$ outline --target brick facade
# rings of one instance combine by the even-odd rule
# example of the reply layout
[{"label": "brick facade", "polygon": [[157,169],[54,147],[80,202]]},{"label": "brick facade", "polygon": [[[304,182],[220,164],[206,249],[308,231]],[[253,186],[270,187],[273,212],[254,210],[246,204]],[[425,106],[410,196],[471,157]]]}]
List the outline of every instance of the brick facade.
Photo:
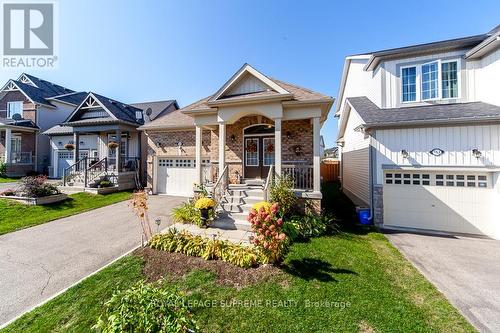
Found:
[{"label": "brick facade", "polygon": [[7,103],[17,101],[23,101],[23,118],[31,120],[36,123],[36,106],[28,100],[22,92],[18,91],[8,91],[0,100],[0,118],[7,118]]}]

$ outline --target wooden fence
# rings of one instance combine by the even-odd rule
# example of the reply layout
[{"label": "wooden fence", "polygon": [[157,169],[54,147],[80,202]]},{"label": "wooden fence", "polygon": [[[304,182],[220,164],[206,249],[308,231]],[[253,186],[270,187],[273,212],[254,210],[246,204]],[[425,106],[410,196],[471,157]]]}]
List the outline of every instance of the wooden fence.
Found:
[{"label": "wooden fence", "polygon": [[320,171],[321,177],[323,182],[337,181],[339,179],[340,171],[340,162],[338,161],[332,161],[330,162],[322,162],[320,166]]}]

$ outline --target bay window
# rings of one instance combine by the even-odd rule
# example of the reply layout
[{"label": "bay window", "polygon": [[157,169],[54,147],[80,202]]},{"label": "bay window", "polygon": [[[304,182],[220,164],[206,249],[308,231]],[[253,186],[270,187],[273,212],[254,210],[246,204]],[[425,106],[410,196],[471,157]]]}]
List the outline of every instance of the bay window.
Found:
[{"label": "bay window", "polygon": [[440,99],[444,99],[459,98],[459,72],[460,70],[458,60],[447,61],[437,60],[432,62],[411,66],[401,67],[401,100],[403,103],[424,101]]}]

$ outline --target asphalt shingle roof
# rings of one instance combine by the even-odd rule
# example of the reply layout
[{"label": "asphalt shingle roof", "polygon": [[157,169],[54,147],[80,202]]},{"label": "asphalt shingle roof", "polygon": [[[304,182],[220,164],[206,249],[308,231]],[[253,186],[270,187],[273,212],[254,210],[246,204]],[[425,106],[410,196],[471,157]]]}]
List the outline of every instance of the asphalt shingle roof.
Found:
[{"label": "asphalt shingle roof", "polygon": [[[178,109],[177,101],[175,100],[166,100],[164,101],[145,102],[137,103],[131,103],[130,105],[138,108],[143,110],[145,119],[146,123],[147,121],[148,123],[151,118],[151,121],[155,119],[159,116],[163,114],[165,110],[169,108],[172,104],[175,104],[177,109]],[[146,110],[151,107],[152,113],[149,117],[146,114]]]},{"label": "asphalt shingle roof", "polygon": [[365,123],[366,127],[381,127],[395,125],[430,124],[437,123],[472,122],[490,120],[500,120],[500,107],[482,102],[455,103],[447,104],[436,104],[420,106],[382,109],[373,103],[369,98],[363,96],[361,97],[353,97],[347,98],[348,101],[360,116]]},{"label": "asphalt shingle roof", "polygon": [[0,118],[0,124],[7,125],[22,127],[32,128],[35,129],[39,129],[39,127],[31,120],[21,119],[23,120],[16,120],[18,121],[8,118]]},{"label": "asphalt shingle roof", "polygon": [[85,92],[75,92],[69,94],[53,97],[56,101],[57,100],[77,105],[80,105],[89,93]]}]

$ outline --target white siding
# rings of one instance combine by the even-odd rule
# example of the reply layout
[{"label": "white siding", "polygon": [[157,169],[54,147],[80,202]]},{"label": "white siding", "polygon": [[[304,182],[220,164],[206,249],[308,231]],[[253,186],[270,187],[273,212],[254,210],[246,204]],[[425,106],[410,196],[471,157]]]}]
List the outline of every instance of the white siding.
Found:
[{"label": "white siding", "polygon": [[[372,144],[376,149],[376,163],[377,167],[376,178],[376,184],[382,184],[382,165],[416,166],[423,167],[427,166],[436,167],[474,167],[478,168],[485,167],[500,167],[500,125],[495,124],[491,125],[418,128],[398,129],[377,130]],[[430,151],[435,148],[444,149],[444,154],[438,157],[431,155]],[[475,147],[482,152],[482,157],[478,159],[472,156],[472,151]],[[410,154],[409,158],[403,159],[401,152],[404,148]]]},{"label": "white siding", "polygon": [[265,91],[270,88],[261,81],[252,75],[247,74],[238,81],[231,89],[224,94],[226,96],[236,95],[257,92]]},{"label": "white siding", "polygon": [[467,62],[467,70],[469,81],[468,88],[471,101],[481,101],[500,106],[500,95],[499,91],[500,79],[500,49],[498,49],[480,60]]},{"label": "white siding", "polygon": [[352,194],[356,197],[350,197],[357,205],[366,205],[370,202],[369,187],[369,138],[363,133],[353,130],[362,123],[360,116],[353,110],[351,110],[347,123],[344,137],[345,145],[342,149],[342,185],[348,195]]}]

